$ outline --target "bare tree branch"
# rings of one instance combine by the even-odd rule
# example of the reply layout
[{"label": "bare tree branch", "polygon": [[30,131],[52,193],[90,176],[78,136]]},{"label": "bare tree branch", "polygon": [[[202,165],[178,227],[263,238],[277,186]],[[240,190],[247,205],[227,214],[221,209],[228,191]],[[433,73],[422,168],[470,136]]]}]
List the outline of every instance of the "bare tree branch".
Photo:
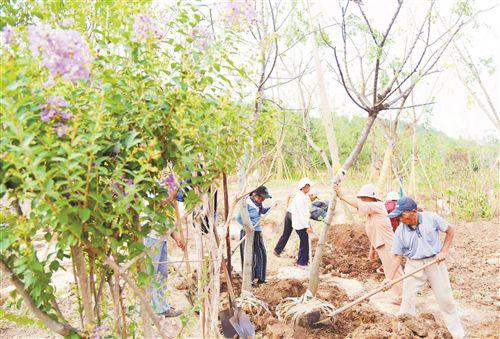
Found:
[{"label": "bare tree branch", "polygon": [[7,264],[3,259],[0,259],[0,270],[3,272],[4,276],[8,278],[19,294],[22,298],[26,306],[30,312],[34,314],[47,328],[56,333],[64,337],[69,336],[72,332],[77,333],[79,332],[70,325],[66,323],[61,323],[57,321],[52,318],[46,313],[38,308],[35,302],[26,290],[24,283],[18,277]]}]

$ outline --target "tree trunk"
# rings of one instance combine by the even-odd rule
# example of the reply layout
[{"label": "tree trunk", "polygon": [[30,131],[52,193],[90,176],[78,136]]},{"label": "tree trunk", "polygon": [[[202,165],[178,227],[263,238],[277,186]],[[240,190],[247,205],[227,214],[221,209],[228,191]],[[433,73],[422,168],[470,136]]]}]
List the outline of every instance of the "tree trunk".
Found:
[{"label": "tree trunk", "polygon": [[281,146],[278,150],[277,161],[276,166],[276,179],[280,180],[283,179],[283,167],[282,152],[282,148]]},{"label": "tree trunk", "polygon": [[[314,295],[316,294],[319,281],[319,273],[324,247],[329,229],[333,220],[337,199],[336,192],[334,191],[330,200],[328,210],[317,246],[311,267],[309,282],[309,291]],[[333,183],[338,183],[342,181],[344,176],[357,159],[376,119],[377,114],[375,113],[367,117],[365,125],[357,141],[357,143],[344,163],[340,171],[338,172],[333,180]]]},{"label": "tree trunk", "polygon": [[119,292],[119,288],[114,282],[113,284],[113,280],[117,274],[114,274],[108,277],[108,284],[113,300],[113,314],[115,330],[117,336],[121,336],[122,338],[124,337],[122,333],[120,322],[120,309]]},{"label": "tree trunk", "polygon": [[185,261],[187,273],[190,274],[191,270],[189,261],[188,244],[187,240],[185,236],[183,227],[182,218],[181,214],[180,214],[178,201],[174,199],[172,203],[174,207],[175,217],[175,223],[177,231],[182,242],[184,242],[186,246],[185,247],[183,251],[183,260]]},{"label": "tree trunk", "polygon": [[[313,54],[316,70],[317,81],[319,89],[319,93],[323,124],[325,129],[330,154],[330,158],[333,165],[334,170],[339,166],[339,161],[337,141],[335,135],[331,109],[328,100],[321,62],[319,57],[317,41],[316,42],[316,37],[313,33],[311,37],[313,48]],[[309,25],[311,30],[313,28],[309,14]]]},{"label": "tree trunk", "polygon": [[245,240],[244,255],[244,262],[242,276],[243,276],[242,283],[242,295],[244,291],[245,292],[252,293],[252,274],[253,254],[253,250],[254,232],[248,212],[246,198],[243,198],[241,202],[240,212],[246,234]]},{"label": "tree trunk", "polygon": [[412,126],[412,142],[411,161],[410,184],[410,195],[416,200],[418,200],[417,193],[416,172],[416,168],[417,154],[416,156],[417,148],[417,126],[416,121],[415,121]]},{"label": "tree trunk", "polygon": [[[218,261],[223,257],[223,250],[222,246],[215,236],[217,233],[217,222],[213,218],[209,218],[209,227],[213,232],[214,237],[209,237],[208,243],[210,244],[209,251],[211,261],[209,263],[209,299],[209,316],[210,314],[209,323],[209,337],[215,337],[219,334],[218,327],[219,302],[220,300],[220,270],[221,266],[226,264],[222,260]],[[215,214],[211,205],[209,212],[211,216]]]},{"label": "tree trunk", "polygon": [[61,323],[53,319],[46,313],[41,310],[37,307],[35,302],[26,290],[24,284],[10,268],[1,258],[0,260],[0,269],[5,276],[3,277],[8,277],[10,281],[17,291],[22,298],[27,309],[49,329],[54,332],[64,337],[69,336],[72,332],[77,333],[77,330],[70,325],[65,323]]},{"label": "tree trunk", "polygon": [[231,251],[230,228],[230,223],[227,223],[229,216],[229,198],[228,191],[227,176],[225,172],[223,172],[223,183],[224,205],[224,220],[227,224],[226,235],[226,240],[225,238],[226,246],[227,269],[230,274],[231,274],[232,270],[231,257]]},{"label": "tree trunk", "polygon": [[[123,279],[130,287],[136,296],[140,301],[143,305],[146,312],[148,316],[155,326],[158,334],[163,338],[167,338],[167,336],[162,330],[160,323],[160,319],[155,313],[147,298],[140,289],[135,282],[127,273],[122,271],[117,263],[113,260],[97,249],[91,248],[95,252],[100,254],[106,264],[112,268],[115,274],[120,275]],[[118,284],[118,281],[115,282]]]},{"label": "tree trunk", "polygon": [[395,144],[395,139],[389,139],[384,155],[382,166],[377,184],[377,191],[381,197],[388,188],[388,183],[392,177],[392,160],[393,152]]},{"label": "tree trunk", "polygon": [[84,257],[84,253],[82,247],[78,246],[72,246],[71,249],[72,259],[75,265],[76,272],[79,283],[80,291],[82,299],[83,307],[85,318],[85,325],[89,331],[95,326],[94,312],[92,304],[92,298],[91,289],[88,276],[87,275],[86,266]]},{"label": "tree trunk", "polygon": [[[147,338],[154,338],[153,332],[153,328],[151,322],[151,320],[148,315],[146,310],[146,306],[142,300],[140,303],[140,314],[143,324],[144,337]],[[143,289],[143,293],[145,292]]]},{"label": "tree trunk", "polygon": [[369,182],[373,182],[379,177],[380,173],[381,163],[380,158],[377,153],[378,153],[377,146],[375,142],[371,142],[371,158],[370,173]]}]

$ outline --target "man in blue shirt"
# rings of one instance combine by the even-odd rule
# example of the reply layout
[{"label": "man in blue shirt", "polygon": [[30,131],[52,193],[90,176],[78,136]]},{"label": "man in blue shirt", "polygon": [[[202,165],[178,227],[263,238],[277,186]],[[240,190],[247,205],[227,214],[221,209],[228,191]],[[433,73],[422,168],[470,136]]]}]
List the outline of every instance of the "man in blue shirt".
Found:
[{"label": "man in blue shirt", "polygon": [[[266,283],[267,257],[266,249],[262,237],[262,227],[260,223],[261,216],[269,211],[270,207],[263,207],[262,203],[266,199],[271,198],[267,188],[264,186],[260,186],[248,195],[246,200],[249,217],[254,231],[253,250],[252,273],[252,281],[256,279],[258,284]],[[243,219],[240,212],[235,220],[242,226],[240,233],[240,240],[246,237],[246,233],[244,227]],[[240,249],[242,269],[243,271],[245,240],[240,245]]]},{"label": "man in blue shirt", "polygon": [[[431,261],[437,259],[439,263],[431,266],[404,280],[403,285],[403,295],[400,313],[416,315],[416,296],[419,291],[428,280],[433,291],[441,311],[444,322],[453,338],[464,338],[465,334],[458,315],[453,296],[447,269],[444,261],[447,257],[455,232],[455,228],[447,223],[443,218],[433,212],[417,212],[417,205],[415,201],[407,196],[399,199],[395,210],[389,214],[389,218],[399,217],[400,224],[395,233],[393,245],[393,252],[396,258],[389,270],[384,284],[388,285],[393,278],[404,257],[408,257],[405,267],[406,275]],[[439,237],[439,232],[444,232],[446,236],[442,246]]]}]

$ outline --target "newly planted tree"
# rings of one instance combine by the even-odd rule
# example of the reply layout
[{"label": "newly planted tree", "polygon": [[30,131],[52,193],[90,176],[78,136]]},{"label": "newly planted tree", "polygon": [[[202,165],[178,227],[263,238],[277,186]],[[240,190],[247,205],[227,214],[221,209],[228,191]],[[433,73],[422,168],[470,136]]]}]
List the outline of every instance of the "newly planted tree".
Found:
[{"label": "newly planted tree", "polygon": [[[332,49],[335,62],[333,68],[348,97],[356,107],[367,113],[365,124],[358,137],[356,144],[332,180],[332,185],[339,185],[357,159],[379,114],[384,111],[405,108],[401,103],[410,95],[415,87],[423,78],[432,74],[438,61],[452,40],[465,23],[460,14],[453,26],[448,28],[443,34],[431,34],[434,1],[430,3],[428,8],[424,13],[415,32],[411,27],[406,31],[410,47],[402,51],[395,49],[392,43],[394,38],[396,26],[403,24],[398,21],[404,2],[400,0],[395,2],[393,12],[385,28],[379,31],[373,24],[365,12],[364,5],[357,1],[342,2],[339,24],[340,30],[340,41],[331,41],[326,32],[322,32],[323,41]],[[331,197],[327,213],[311,266],[308,289],[304,296],[284,303],[281,308],[281,316],[288,319],[297,317],[313,310],[327,311],[331,308],[323,302],[319,303],[315,296],[318,288],[320,267],[328,231],[332,223],[336,205],[336,195],[335,190]],[[351,58],[359,63],[350,62]],[[301,304],[307,302],[309,307]],[[364,45],[364,50],[359,47]]]}]

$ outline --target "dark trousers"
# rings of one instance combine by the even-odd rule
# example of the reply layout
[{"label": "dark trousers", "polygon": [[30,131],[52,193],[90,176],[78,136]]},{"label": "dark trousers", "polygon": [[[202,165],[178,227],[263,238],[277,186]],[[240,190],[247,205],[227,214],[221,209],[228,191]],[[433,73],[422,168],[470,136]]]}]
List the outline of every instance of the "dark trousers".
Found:
[{"label": "dark trousers", "polygon": [[299,265],[304,266],[308,265],[309,261],[309,236],[307,232],[307,229],[303,229],[299,230],[296,230],[297,233],[300,239],[300,243],[299,248],[297,263]]},{"label": "dark trousers", "polygon": [[[254,231],[253,250],[252,276],[252,280],[257,279],[261,282],[266,281],[267,255],[262,236],[261,231]],[[244,259],[244,255],[245,241],[243,241],[240,246],[240,251],[242,268],[243,270]],[[241,240],[246,234],[244,230],[241,230],[240,235]]]},{"label": "dark trousers", "polygon": [[288,241],[293,229],[292,226],[292,217],[290,212],[286,212],[286,214],[284,220],[284,227],[283,232],[274,250],[277,254],[281,254],[285,247]]}]

